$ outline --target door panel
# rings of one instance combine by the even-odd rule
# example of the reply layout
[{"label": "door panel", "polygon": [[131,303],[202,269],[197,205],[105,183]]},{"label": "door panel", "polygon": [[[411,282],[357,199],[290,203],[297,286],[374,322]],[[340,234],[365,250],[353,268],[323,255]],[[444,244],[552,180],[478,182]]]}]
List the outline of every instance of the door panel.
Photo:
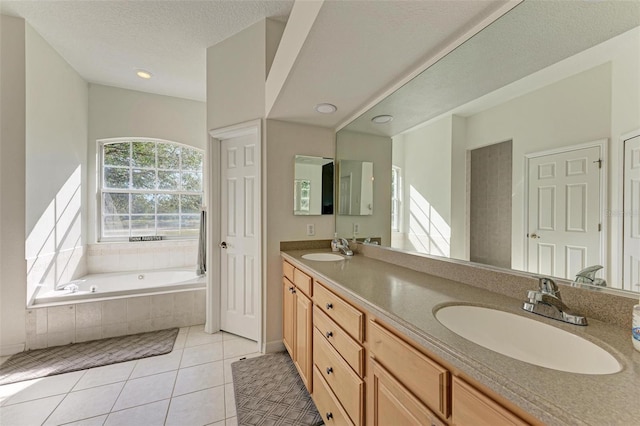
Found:
[{"label": "door panel", "polygon": [[588,266],[602,263],[600,246],[601,200],[601,190],[600,147],[595,146],[559,153],[529,158],[529,183],[528,214],[529,220],[527,240],[528,250],[528,268],[530,272],[572,279],[578,271]]},{"label": "door panel", "polygon": [[624,172],[624,218],[623,225],[624,229],[623,266],[623,288],[627,290],[640,291],[640,135],[625,141]]},{"label": "door panel", "polygon": [[221,221],[222,239],[226,244],[226,249],[221,250],[221,328],[225,331],[257,341],[259,331],[258,310],[259,304],[260,268],[259,255],[260,251],[259,228],[260,190],[259,192],[260,172],[259,165],[256,161],[260,154],[257,135],[247,135],[221,140],[221,157],[223,161],[221,173],[221,198],[226,205],[221,209]]}]

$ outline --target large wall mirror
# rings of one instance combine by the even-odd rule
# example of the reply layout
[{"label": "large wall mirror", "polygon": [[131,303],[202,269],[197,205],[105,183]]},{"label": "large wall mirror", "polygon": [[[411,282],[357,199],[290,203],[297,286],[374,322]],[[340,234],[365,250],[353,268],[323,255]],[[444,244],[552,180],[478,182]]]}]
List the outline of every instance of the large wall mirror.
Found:
[{"label": "large wall mirror", "polygon": [[294,215],[313,215],[334,214],[334,162],[332,158],[328,158],[300,155],[296,155],[294,162],[294,183],[293,187],[294,195]]},{"label": "large wall mirror", "polygon": [[[574,280],[583,269],[600,264],[603,268],[578,280],[589,283],[591,279],[614,289],[640,291],[640,155],[640,3],[617,1],[584,2],[524,1],[337,133],[336,159],[371,161],[375,164],[373,214],[360,224],[360,236],[380,237],[385,246]],[[355,219],[336,215],[336,231],[348,235]],[[384,124],[374,124],[373,116],[392,115],[394,120]]]}]

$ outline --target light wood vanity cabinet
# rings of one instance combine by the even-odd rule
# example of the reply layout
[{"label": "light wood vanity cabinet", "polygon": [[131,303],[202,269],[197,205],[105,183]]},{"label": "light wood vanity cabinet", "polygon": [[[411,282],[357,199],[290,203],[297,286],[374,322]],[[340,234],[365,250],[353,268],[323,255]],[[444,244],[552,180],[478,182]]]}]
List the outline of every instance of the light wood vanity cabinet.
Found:
[{"label": "light wood vanity cabinet", "polygon": [[346,414],[349,421],[356,426],[364,424],[364,408],[365,392],[364,369],[364,349],[361,345],[364,339],[364,314],[317,281],[314,281],[314,316],[313,357],[314,371],[322,377],[323,382],[340,407]]},{"label": "light wood vanity cabinet", "polygon": [[[367,313],[370,319],[365,330],[365,310],[348,302],[307,273],[283,260],[283,340],[326,425],[382,426],[421,425],[443,426],[488,425],[495,426],[528,424],[516,414],[498,402],[502,398],[481,391],[475,386],[460,378],[435,357],[426,354],[419,346],[403,336],[392,327],[385,325]],[[527,415],[514,407],[517,413],[528,419]]]},{"label": "light wood vanity cabinet", "polygon": [[312,315],[312,303],[310,298],[312,293],[312,280],[310,276],[299,270],[284,260],[283,263],[283,342],[293,361],[308,391],[312,393],[312,332],[313,328]]}]

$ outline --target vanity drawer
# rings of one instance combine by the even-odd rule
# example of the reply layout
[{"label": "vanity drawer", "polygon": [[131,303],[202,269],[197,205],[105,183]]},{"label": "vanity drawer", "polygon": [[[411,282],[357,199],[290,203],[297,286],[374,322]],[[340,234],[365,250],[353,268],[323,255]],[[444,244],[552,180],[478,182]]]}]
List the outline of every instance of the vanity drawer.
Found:
[{"label": "vanity drawer", "polygon": [[315,404],[323,420],[326,425],[344,426],[353,426],[353,424],[330,389],[318,368],[314,366],[313,373],[314,391],[312,395]]},{"label": "vanity drawer", "polygon": [[363,416],[364,382],[353,371],[349,366],[329,344],[317,328],[314,328],[313,351],[313,358],[314,364],[317,368],[355,425],[362,424]]},{"label": "vanity drawer", "polygon": [[460,379],[454,376],[453,381],[453,413],[452,418],[453,424],[463,426],[468,425],[472,426],[481,425],[491,426],[492,425],[512,425],[523,426],[528,424],[506,409]]},{"label": "vanity drawer", "polygon": [[293,272],[293,282],[296,286],[300,290],[306,295],[311,298],[312,294],[312,278],[308,275],[300,270],[295,268]]},{"label": "vanity drawer", "polygon": [[430,408],[446,418],[450,416],[450,399],[449,395],[450,381],[450,375],[449,371],[432,360],[422,353],[372,320],[369,326],[369,344],[370,356],[387,370],[407,388]]},{"label": "vanity drawer", "polygon": [[294,281],[294,266],[287,262],[283,260],[282,263],[283,275],[287,278],[292,282]]},{"label": "vanity drawer", "polygon": [[313,299],[315,304],[326,314],[331,318],[351,336],[359,342],[363,342],[364,338],[364,314],[343,300],[325,287],[321,285],[316,281],[314,288],[314,294]]},{"label": "vanity drawer", "polygon": [[355,341],[331,319],[323,313],[319,306],[314,306],[313,321],[315,326],[324,337],[337,351],[343,358],[360,377],[364,377],[364,348]]}]

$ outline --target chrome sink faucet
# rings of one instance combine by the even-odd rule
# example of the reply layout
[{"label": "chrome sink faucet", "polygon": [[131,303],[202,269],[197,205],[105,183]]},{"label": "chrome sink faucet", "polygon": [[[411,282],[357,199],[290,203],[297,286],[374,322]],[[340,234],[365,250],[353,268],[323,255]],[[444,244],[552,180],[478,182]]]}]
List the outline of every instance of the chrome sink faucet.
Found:
[{"label": "chrome sink faucet", "polygon": [[341,250],[344,255],[349,256],[353,256],[353,251],[350,249],[348,241],[344,238],[339,238],[340,242],[337,246],[339,250]]},{"label": "chrome sink faucet", "polygon": [[585,283],[598,286],[605,287],[608,285],[605,279],[595,277],[596,273],[604,267],[600,265],[594,265],[583,269],[577,273],[575,278],[573,284]]},{"label": "chrome sink faucet", "polygon": [[539,291],[532,290],[528,292],[527,296],[528,300],[523,303],[523,309],[529,312],[576,325],[587,326],[587,321],[585,317],[576,313],[571,311],[564,303],[561,299],[560,292],[556,284],[551,278],[545,277],[539,277]]}]

